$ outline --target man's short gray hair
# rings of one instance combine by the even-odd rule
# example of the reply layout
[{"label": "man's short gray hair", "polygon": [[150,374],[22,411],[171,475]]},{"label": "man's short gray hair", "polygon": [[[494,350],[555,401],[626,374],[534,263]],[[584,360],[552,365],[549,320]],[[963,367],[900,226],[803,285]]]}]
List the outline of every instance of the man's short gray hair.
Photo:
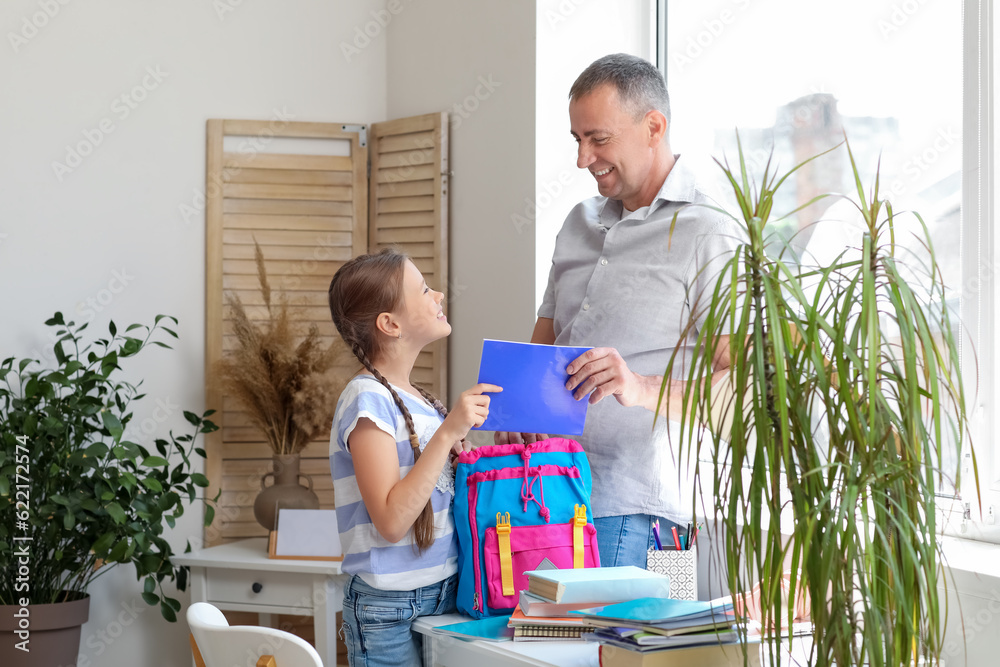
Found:
[{"label": "man's short gray hair", "polygon": [[606,84],[615,85],[623,107],[638,121],[652,110],[659,110],[670,121],[670,106],[668,94],[662,74],[650,63],[642,58],[622,53],[605,56],[595,61],[582,72],[572,86],[569,95],[570,100],[578,99],[592,92],[599,87]]}]

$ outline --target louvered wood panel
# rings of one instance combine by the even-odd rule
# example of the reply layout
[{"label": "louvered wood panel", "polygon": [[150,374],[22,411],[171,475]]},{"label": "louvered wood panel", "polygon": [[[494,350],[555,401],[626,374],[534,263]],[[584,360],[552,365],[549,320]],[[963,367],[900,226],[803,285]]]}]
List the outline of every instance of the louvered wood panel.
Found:
[{"label": "louvered wood panel", "polygon": [[[446,113],[436,113],[372,124],[370,133],[371,163],[369,182],[369,249],[373,252],[393,245],[409,255],[424,275],[428,285],[445,294],[445,313],[448,314],[448,121]],[[428,346],[412,371],[411,380],[420,384],[443,400],[447,402],[447,337]]]},{"label": "louvered wood panel", "polygon": [[[291,317],[305,324],[316,323],[326,344],[339,338],[330,319],[326,296],[331,276],[343,262],[368,250],[368,149],[360,144],[359,135],[343,131],[341,124],[210,120],[207,127],[206,220],[206,403],[218,410],[214,418],[221,428],[206,439],[207,466],[211,495],[222,489],[214,525],[205,531],[208,545],[265,534],[253,517],[252,504],[260,488],[260,477],[271,469],[271,450],[238,403],[224,394],[214,381],[213,364],[236,345],[224,305],[224,293],[231,290],[241,298],[252,321],[267,319],[254,262],[254,240],[261,245],[274,300],[283,292],[292,300]],[[224,151],[225,136],[284,137],[350,141],[350,156]],[[333,508],[334,502],[328,459],[328,440],[310,443],[302,453],[301,470],[311,475],[322,507]]]}]

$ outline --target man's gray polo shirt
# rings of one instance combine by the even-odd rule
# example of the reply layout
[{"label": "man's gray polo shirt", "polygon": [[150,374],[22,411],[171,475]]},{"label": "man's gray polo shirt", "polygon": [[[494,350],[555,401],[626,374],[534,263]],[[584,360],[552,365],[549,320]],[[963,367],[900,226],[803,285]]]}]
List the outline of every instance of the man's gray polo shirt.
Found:
[{"label": "man's gray polo shirt", "polygon": [[[698,185],[694,175],[679,156],[652,205],[622,217],[622,202],[599,196],[582,202],[571,211],[557,237],[548,284],[538,316],[553,319],[556,345],[616,347],[631,370],[643,375],[662,375],[688,321],[698,294],[710,295],[720,272],[745,234],[734,220],[703,205],[718,206]],[[691,497],[688,488],[679,489],[677,469],[662,417],[654,434],[652,413],[640,407],[624,408],[611,396],[589,407],[585,431],[578,439],[588,453],[594,481],[592,508],[595,516],[646,513],[679,521],[691,518]],[[683,358],[690,363],[697,328],[683,346]],[[676,211],[680,211],[672,238],[669,227]],[[673,440],[676,450],[676,427]]]}]

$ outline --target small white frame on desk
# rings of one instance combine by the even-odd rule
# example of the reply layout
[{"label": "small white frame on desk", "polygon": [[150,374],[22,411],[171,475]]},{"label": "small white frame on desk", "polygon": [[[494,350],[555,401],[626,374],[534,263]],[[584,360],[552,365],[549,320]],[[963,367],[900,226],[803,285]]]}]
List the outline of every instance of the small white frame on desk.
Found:
[{"label": "small white frame on desk", "polygon": [[413,624],[413,630],[422,634],[424,647],[423,654],[425,667],[503,667],[521,666],[540,667],[599,667],[599,647],[598,643],[581,641],[493,642],[482,640],[467,641],[451,636],[439,634],[433,631],[433,627],[471,620],[467,617],[455,614],[419,617]]},{"label": "small white frame on desk", "polygon": [[268,538],[252,538],[174,556],[172,560],[177,564],[189,566],[191,573],[190,581],[192,602],[207,602],[223,610],[250,612],[260,614],[260,625],[272,626],[272,614],[310,615],[314,618],[315,646],[327,667],[336,667],[337,643],[336,612],[342,610],[343,587],[349,576],[342,573],[340,561],[321,561],[274,559],[268,558]]}]

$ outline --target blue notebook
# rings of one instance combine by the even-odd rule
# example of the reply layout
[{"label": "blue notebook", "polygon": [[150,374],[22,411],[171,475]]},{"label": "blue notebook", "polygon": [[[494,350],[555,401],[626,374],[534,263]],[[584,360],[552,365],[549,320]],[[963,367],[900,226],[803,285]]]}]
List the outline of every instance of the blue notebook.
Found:
[{"label": "blue notebook", "polygon": [[467,640],[505,641],[513,638],[514,629],[508,627],[510,615],[504,615],[438,626],[432,629],[436,633]]},{"label": "blue notebook", "polygon": [[591,348],[532,344],[484,339],[478,382],[495,384],[503,387],[503,392],[490,394],[489,417],[478,430],[484,430],[569,435],[579,435],[583,433],[588,402],[585,398],[577,402],[565,385],[569,377],[565,369],[572,361]]},{"label": "blue notebook", "polygon": [[695,624],[707,619],[724,618],[734,610],[730,598],[721,598],[710,601],[694,601],[663,598],[645,597],[615,604],[568,612],[572,615],[589,616],[626,622],[636,622],[656,624],[677,621],[676,626],[681,627],[686,624]]}]

